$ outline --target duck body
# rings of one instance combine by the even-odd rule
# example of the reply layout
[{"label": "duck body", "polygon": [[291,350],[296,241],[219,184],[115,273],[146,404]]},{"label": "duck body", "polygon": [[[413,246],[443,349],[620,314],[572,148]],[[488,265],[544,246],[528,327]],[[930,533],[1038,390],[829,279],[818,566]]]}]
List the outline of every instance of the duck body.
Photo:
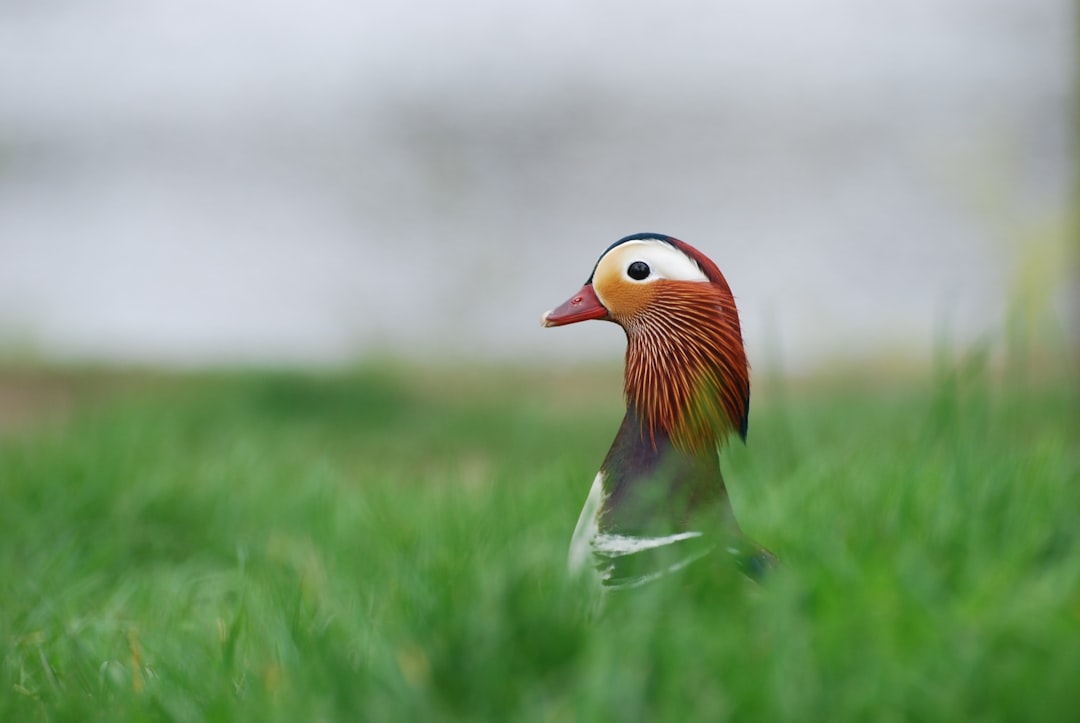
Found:
[{"label": "duck body", "polygon": [[734,516],[719,465],[719,447],[733,432],[745,439],[749,401],[749,376],[734,299],[718,267],[696,249],[674,238],[658,234],[639,234],[619,240],[603,253],[581,292],[544,316],[544,326],[556,326],[591,319],[613,320],[625,329],[628,340],[624,392],[628,409],[591,488],[571,541],[569,565],[573,573],[593,567],[606,587],[617,588],[641,585],[716,552],[733,556],[739,568],[754,578],[776,562],[772,554],[744,536]]}]

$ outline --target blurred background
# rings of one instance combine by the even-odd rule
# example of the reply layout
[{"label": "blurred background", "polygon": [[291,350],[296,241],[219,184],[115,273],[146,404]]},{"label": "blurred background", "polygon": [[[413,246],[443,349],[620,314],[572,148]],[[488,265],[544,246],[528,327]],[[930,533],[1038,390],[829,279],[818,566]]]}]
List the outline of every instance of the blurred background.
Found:
[{"label": "blurred background", "polygon": [[106,0],[3,0],[0,4],[0,352],[59,360],[194,365],[226,363],[335,364],[372,355],[494,361],[620,359],[623,339],[617,328],[592,325],[543,331],[539,315],[577,290],[605,246],[629,232],[656,231],[681,237],[716,259],[737,295],[752,364],[810,371],[839,360],[928,359],[942,339],[961,346],[996,334],[1018,320],[1038,335],[1076,345],[1075,137],[1076,5],[1065,0],[930,0],[881,4],[856,0],[628,3],[557,0],[530,4],[475,0],[446,3]]}]

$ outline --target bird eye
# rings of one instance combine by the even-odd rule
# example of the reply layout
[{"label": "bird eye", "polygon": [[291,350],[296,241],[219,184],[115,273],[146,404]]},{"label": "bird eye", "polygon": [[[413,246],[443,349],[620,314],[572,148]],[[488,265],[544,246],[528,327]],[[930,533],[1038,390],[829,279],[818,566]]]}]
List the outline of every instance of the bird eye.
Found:
[{"label": "bird eye", "polygon": [[650,273],[650,269],[648,265],[641,261],[635,261],[628,266],[627,273],[633,280],[643,280],[648,277]]}]

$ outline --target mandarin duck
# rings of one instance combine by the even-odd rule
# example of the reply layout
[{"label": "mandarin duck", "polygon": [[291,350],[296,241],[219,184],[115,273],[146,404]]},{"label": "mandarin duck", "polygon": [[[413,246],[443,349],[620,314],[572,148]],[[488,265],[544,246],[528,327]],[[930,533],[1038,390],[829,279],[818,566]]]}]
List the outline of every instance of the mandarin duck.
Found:
[{"label": "mandarin duck", "polygon": [[572,537],[568,562],[572,573],[593,567],[605,589],[635,587],[716,553],[732,557],[738,569],[755,579],[777,563],[771,552],[744,536],[735,518],[720,469],[718,451],[731,434],[746,438],[750,391],[748,366],[735,302],[725,278],[713,262],[690,244],[662,234],[642,233],[619,239],[602,253],[585,285],[567,301],[543,315],[542,324],[549,328],[597,318],[620,324],[627,337],[624,385],[626,414],[589,492]]}]

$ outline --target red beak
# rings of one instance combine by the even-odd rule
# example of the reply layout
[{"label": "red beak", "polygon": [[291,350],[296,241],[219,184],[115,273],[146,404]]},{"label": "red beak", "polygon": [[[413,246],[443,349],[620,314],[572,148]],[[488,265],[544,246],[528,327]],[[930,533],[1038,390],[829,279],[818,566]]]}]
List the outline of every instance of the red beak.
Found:
[{"label": "red beak", "polygon": [[558,307],[545,313],[542,318],[543,326],[548,327],[564,325],[592,319],[610,319],[607,309],[600,302],[591,284],[585,284],[580,291]]}]

